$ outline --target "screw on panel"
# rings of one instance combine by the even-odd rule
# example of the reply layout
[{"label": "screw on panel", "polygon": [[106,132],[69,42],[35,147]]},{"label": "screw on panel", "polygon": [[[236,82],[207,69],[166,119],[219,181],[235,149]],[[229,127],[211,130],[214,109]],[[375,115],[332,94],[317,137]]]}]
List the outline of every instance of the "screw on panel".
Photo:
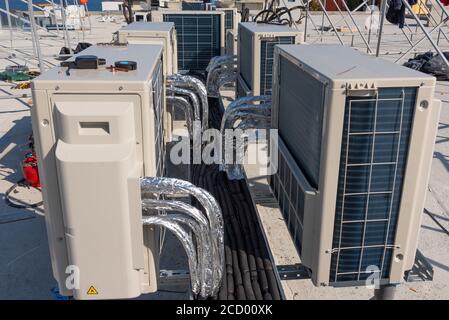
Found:
[{"label": "screw on panel", "polygon": [[56,91],[60,89],[59,85],[58,87],[57,85],[55,88]]}]

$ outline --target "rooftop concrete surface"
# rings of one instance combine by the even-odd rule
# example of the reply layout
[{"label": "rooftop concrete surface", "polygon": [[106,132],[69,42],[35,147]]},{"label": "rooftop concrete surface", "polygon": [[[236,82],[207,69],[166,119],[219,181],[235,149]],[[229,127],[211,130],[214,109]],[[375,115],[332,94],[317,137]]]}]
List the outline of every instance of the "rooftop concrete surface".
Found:
[{"label": "rooftop concrete surface", "polygon": [[[34,209],[18,209],[7,206],[4,201],[0,201],[0,299],[54,299],[50,290],[57,284],[53,280],[42,207]],[[437,86],[436,98],[441,99],[443,104],[426,204],[428,211],[434,213],[434,219],[424,213],[420,238],[419,247],[435,268],[435,277],[433,282],[406,283],[398,289],[397,297],[407,299],[449,299],[449,236],[443,230],[439,224],[449,230],[449,82],[440,82]],[[0,190],[2,194],[21,178],[19,163],[27,149],[26,145],[28,137],[31,133],[30,108],[32,104],[30,98],[0,100]],[[279,211],[271,204],[270,206],[258,206],[259,214],[277,264],[288,264],[300,262]],[[291,280],[282,282],[286,297],[290,299],[370,299],[373,291],[365,288],[315,288],[309,280]],[[5,29],[0,29],[0,70],[11,64],[26,64],[32,69],[37,70],[37,61],[33,56],[29,32],[14,32],[14,57],[9,48],[9,32]],[[169,269],[187,269],[183,251],[179,243],[168,233],[161,259],[161,267]],[[91,43],[111,41],[113,33],[126,23],[102,23],[97,21],[94,16],[92,32],[86,30],[85,41]],[[63,40],[50,37],[41,33],[41,46],[47,68],[58,63],[53,56],[58,53],[63,44]],[[180,299],[190,296],[183,285],[173,287],[168,286],[156,294],[143,295],[142,299]],[[399,30],[394,26],[388,26],[385,38],[386,44],[383,51],[390,50],[402,50],[406,45],[405,40],[398,40]],[[40,194],[34,190],[21,189],[15,196],[26,202],[40,201]],[[29,90],[14,90],[11,83],[0,82],[0,96],[29,93]],[[70,31],[73,48],[82,38],[81,32]],[[327,35],[323,42],[335,42],[335,38]],[[320,41],[317,33],[309,40]],[[252,177],[249,183],[258,182],[258,177]],[[354,39],[355,46],[361,43],[361,39]],[[389,55],[384,57],[388,59],[394,57]],[[317,16],[315,20],[319,21],[321,16]]]}]

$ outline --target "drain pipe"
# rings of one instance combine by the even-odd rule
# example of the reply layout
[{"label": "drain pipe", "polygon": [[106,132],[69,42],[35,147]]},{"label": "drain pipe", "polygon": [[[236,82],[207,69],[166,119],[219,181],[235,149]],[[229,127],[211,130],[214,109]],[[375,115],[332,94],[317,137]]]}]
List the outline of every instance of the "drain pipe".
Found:
[{"label": "drain pipe", "polygon": [[175,105],[179,107],[184,111],[188,130],[190,139],[193,139],[193,116],[194,118],[192,107],[190,103],[185,98],[177,96],[167,96],[166,98],[168,103],[172,105]]},{"label": "drain pipe", "polygon": [[177,87],[190,89],[194,91],[200,99],[201,103],[202,117],[202,130],[203,132],[208,129],[209,113],[209,109],[207,95],[207,91],[205,85],[198,79],[192,76],[182,75],[178,74],[174,74],[167,77],[168,84],[172,84]]},{"label": "drain pipe", "polygon": [[163,216],[150,216],[146,217],[143,217],[142,220],[143,225],[155,225],[163,227],[171,231],[176,236],[183,246],[187,256],[189,265],[190,274],[192,291],[195,295],[199,293],[199,281],[197,271],[197,257],[195,248],[191,237],[179,224],[175,222],[170,220]]},{"label": "drain pipe", "polygon": [[[215,198],[207,191],[194,185],[190,182],[174,178],[160,177],[145,177],[140,179],[141,190],[143,199],[147,198],[148,194],[165,195],[176,195],[174,194],[189,195],[195,197],[204,209],[211,228],[211,234],[213,242],[213,251],[219,258],[220,262],[216,269],[216,278],[214,275],[214,288],[219,288],[222,279],[224,264],[224,224],[221,210]],[[215,296],[217,292],[213,292]]]},{"label": "drain pipe", "polygon": [[[211,248],[212,238],[209,223],[208,221],[198,209],[190,205],[180,201],[172,200],[144,199],[142,201],[142,205],[144,209],[150,209],[181,212],[189,217],[193,221],[187,221],[192,230],[196,227],[192,227],[193,222],[199,230],[194,230],[196,237],[200,240],[198,244],[202,252],[198,254],[199,273],[201,274],[201,284],[200,293],[202,297],[206,297],[212,294],[215,290],[219,289],[213,287],[213,271],[220,262],[218,256],[214,255]],[[167,218],[180,222],[181,218],[175,214],[170,214]]]}]

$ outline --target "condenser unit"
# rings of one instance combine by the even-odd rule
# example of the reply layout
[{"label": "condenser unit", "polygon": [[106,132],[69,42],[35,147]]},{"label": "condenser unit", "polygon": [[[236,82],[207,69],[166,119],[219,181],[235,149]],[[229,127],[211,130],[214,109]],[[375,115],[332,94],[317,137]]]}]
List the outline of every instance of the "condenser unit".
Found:
[{"label": "condenser unit", "polygon": [[271,187],[277,199],[303,264],[309,268],[314,285],[348,286],[364,284],[367,279],[378,279],[380,284],[395,284],[401,282],[405,272],[413,267],[439,115],[440,103],[434,98],[435,78],[384,60],[368,56],[347,47],[334,45],[282,45],[275,48],[275,55],[272,124],[279,134],[278,171],[269,178]]},{"label": "condenser unit", "polygon": [[170,22],[134,22],[127,25],[118,30],[118,39],[120,43],[139,44],[162,44],[164,48],[164,74],[169,75],[177,73],[177,41],[174,23]]},{"label": "condenser unit", "polygon": [[226,45],[225,54],[228,55],[237,55],[237,40],[236,31],[232,30],[228,30],[226,33]]},{"label": "condenser unit", "polygon": [[225,46],[227,49],[228,45],[228,38],[227,34],[229,30],[233,32],[233,34],[237,34],[238,25],[240,21],[240,16],[238,13],[236,8],[216,8],[217,11],[221,11],[224,12],[225,16]]},{"label": "condenser unit", "polygon": [[224,51],[225,24],[224,13],[219,11],[174,11],[158,10],[152,12],[152,21],[157,22],[165,21],[174,23],[177,32],[178,70],[183,72],[192,71],[204,72],[212,57],[221,55]]},{"label": "condenser unit", "polygon": [[252,96],[263,95],[270,95],[272,90],[272,74],[274,46],[278,44],[294,44],[301,43],[303,39],[303,33],[295,29],[282,25],[268,24],[252,22],[239,23],[238,32],[238,43],[237,47],[238,53],[238,80],[237,87],[243,88],[237,91],[237,96],[240,97],[242,92],[249,92]]},{"label": "condenser unit", "polygon": [[[158,272],[157,262],[159,251],[156,231],[146,227],[142,229],[142,215],[139,177],[145,176],[162,176],[164,172],[163,96],[162,45],[147,45],[111,46],[91,46],[76,56],[86,56],[83,61],[94,61],[93,56],[103,59],[107,62],[96,69],[83,69],[56,67],[42,74],[32,81],[33,102],[32,115],[33,129],[39,163],[39,174],[41,179],[49,244],[53,270],[61,295],[73,295],[78,299],[103,299],[136,297],[143,293],[156,291]],[[137,63],[137,69],[128,71],[112,70],[109,66],[126,59]]]},{"label": "condenser unit", "polygon": [[205,4],[202,2],[204,1],[182,1],[182,10],[204,10]]}]

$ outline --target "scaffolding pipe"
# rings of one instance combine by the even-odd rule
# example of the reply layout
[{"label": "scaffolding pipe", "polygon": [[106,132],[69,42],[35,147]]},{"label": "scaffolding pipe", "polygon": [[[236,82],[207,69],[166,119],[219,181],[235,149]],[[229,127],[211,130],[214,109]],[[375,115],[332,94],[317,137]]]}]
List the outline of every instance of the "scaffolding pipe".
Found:
[{"label": "scaffolding pipe", "polygon": [[444,63],[449,67],[449,62],[439,47],[434,41],[428,32],[426,31],[424,26],[420,20],[413,11],[410,5],[407,0],[402,0],[402,3],[405,5],[408,10],[412,15],[423,32],[436,51],[440,56]]},{"label": "scaffolding pipe", "polygon": [[387,0],[381,0],[380,20],[380,23],[378,31],[378,38],[376,52],[376,57],[379,57],[381,44],[383,30],[385,19],[386,10]]},{"label": "scaffolding pipe", "polygon": [[[7,15],[8,25],[9,29],[10,39],[10,46],[12,50],[13,48],[13,32],[12,27],[11,16],[8,14]],[[9,0],[5,0],[5,7],[8,13],[9,11],[10,11],[9,4]]]},{"label": "scaffolding pipe", "polygon": [[35,21],[33,9],[32,0],[28,0],[28,9],[30,20],[32,37],[32,41],[34,44],[36,50],[36,54],[38,59],[40,72],[42,73],[45,71],[41,53],[39,38],[36,27],[36,23]]},{"label": "scaffolding pipe", "polygon": [[72,50],[70,38],[67,26],[66,11],[66,2],[63,2],[67,0],[60,0],[61,12],[61,16],[63,21],[64,29],[64,34],[65,44],[68,49],[70,54],[73,54],[73,50]]}]

